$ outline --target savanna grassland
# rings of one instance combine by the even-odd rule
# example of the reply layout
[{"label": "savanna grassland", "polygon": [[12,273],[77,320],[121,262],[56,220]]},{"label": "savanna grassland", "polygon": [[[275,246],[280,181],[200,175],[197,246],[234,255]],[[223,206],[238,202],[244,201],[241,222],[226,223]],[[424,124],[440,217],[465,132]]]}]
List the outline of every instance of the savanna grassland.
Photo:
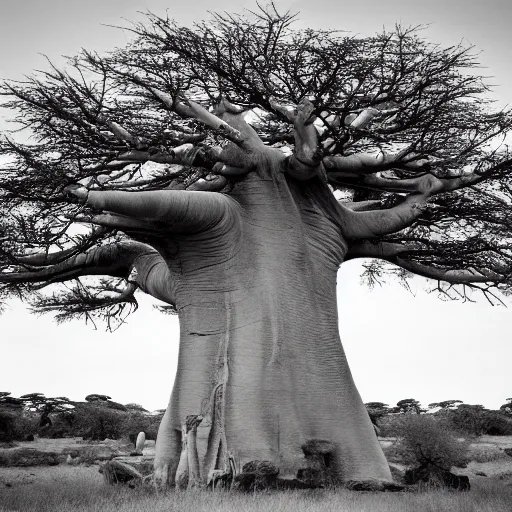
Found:
[{"label": "savanna grassland", "polygon": [[47,512],[167,512],[171,511],[188,512],[210,512],[219,510],[229,512],[252,512],[268,510],[279,512],[371,512],[431,511],[440,512],[509,512],[512,501],[512,488],[500,484],[482,480],[474,481],[472,491],[465,493],[447,492],[405,493],[377,493],[317,490],[311,491],[289,491],[242,494],[219,491],[214,492],[201,490],[157,494],[151,489],[135,489],[105,485],[96,467],[57,466],[48,468],[23,470],[11,468],[1,470],[2,480],[12,479],[12,487],[6,487],[4,483],[0,488],[0,511]]},{"label": "savanna grassland", "polygon": [[[41,512],[136,512],[212,512],[216,511],[237,512],[252,512],[269,510],[280,512],[417,512],[510,512],[512,502],[512,485],[508,485],[512,474],[512,458],[502,453],[498,454],[499,446],[490,442],[490,437],[486,436],[485,442],[472,445],[472,461],[461,472],[470,476],[471,492],[434,491],[414,493],[408,492],[386,493],[359,492],[343,490],[307,490],[249,493],[197,490],[157,494],[152,487],[131,489],[127,486],[108,486],[104,482],[97,465],[68,465],[29,467],[0,467],[0,511]],[[485,471],[486,476],[476,475]],[[49,448],[56,449],[54,442]]]}]

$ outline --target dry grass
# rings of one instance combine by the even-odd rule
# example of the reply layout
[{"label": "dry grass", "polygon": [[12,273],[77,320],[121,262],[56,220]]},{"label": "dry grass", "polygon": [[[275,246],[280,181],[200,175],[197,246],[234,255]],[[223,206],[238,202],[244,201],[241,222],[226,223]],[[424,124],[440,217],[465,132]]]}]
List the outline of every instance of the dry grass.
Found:
[{"label": "dry grass", "polygon": [[80,467],[58,466],[53,468],[21,470],[17,468],[2,469],[0,473],[0,511],[41,512],[214,512],[259,512],[263,510],[282,512],[408,512],[509,512],[512,499],[512,487],[484,479],[474,482],[473,488],[469,493],[440,492],[418,493],[362,493],[346,491],[298,491],[246,494],[202,491],[184,492],[156,495],[153,490],[135,489],[105,485],[97,471],[97,467]]},{"label": "dry grass", "polygon": [[481,463],[487,462],[491,462],[499,460],[509,460],[510,458],[503,450],[503,449],[493,444],[487,443],[483,443],[479,444],[472,444],[469,451],[469,460]]},{"label": "dry grass", "polygon": [[[201,491],[174,493],[158,495],[151,489],[131,489],[125,486],[107,486],[98,472],[98,466],[68,466],[17,468],[0,468],[0,512],[72,512],[218,512],[259,512],[263,510],[282,512],[448,512],[507,512],[511,511],[512,495],[512,482],[512,458],[505,455],[502,448],[512,446],[512,438],[498,438],[499,443],[490,438],[471,445],[470,452],[472,461],[466,469],[456,470],[461,474],[466,474],[470,477],[472,488],[469,493],[445,492],[436,491],[425,493],[373,493],[343,491],[296,491],[248,494]],[[29,446],[46,451],[61,452],[65,447],[87,452],[89,446],[70,440],[39,440]],[[388,443],[388,456],[400,458],[397,447]],[[477,471],[486,473],[488,478],[474,475]],[[152,452],[154,447],[145,448]]]}]

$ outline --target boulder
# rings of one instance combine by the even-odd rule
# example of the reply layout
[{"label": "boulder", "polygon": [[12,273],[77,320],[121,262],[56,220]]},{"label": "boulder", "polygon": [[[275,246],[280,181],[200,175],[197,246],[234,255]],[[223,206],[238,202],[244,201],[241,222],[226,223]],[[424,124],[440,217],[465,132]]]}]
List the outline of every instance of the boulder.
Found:
[{"label": "boulder", "polygon": [[117,460],[113,460],[106,463],[101,469],[103,475],[105,480],[108,484],[127,483],[133,481],[142,482],[143,476],[140,472],[130,465]]},{"label": "boulder", "polygon": [[297,479],[312,488],[322,488],[334,485],[336,478],[332,471],[332,460],[335,448],[334,444],[327,440],[317,439],[310,439],[301,446],[305,457],[305,467],[299,469],[296,476]]},{"label": "boulder", "polygon": [[136,482],[139,483],[153,473],[153,467],[154,457],[138,456],[140,457],[119,456],[101,465],[98,471],[103,474],[105,480],[108,484]]},{"label": "boulder", "polygon": [[52,452],[40,451],[33,448],[15,448],[5,452],[0,452],[0,467],[16,467],[39,466],[51,466],[58,465],[60,459],[59,454]]},{"label": "boulder", "polygon": [[137,437],[135,445],[135,451],[132,455],[142,455],[146,439],[146,436],[144,432],[140,432]]},{"label": "boulder", "polygon": [[255,460],[247,463],[242,467],[242,472],[235,476],[233,482],[233,488],[245,491],[263,490],[276,486],[276,480],[279,473],[279,469],[275,464],[270,461],[265,461]]},{"label": "boulder", "polygon": [[427,464],[419,467],[406,470],[404,476],[404,483],[407,485],[416,485],[420,488],[430,489],[434,488],[443,489],[449,489],[461,491],[470,491],[470,485],[469,478],[464,475],[455,475],[449,471],[432,464]]},{"label": "boulder", "polygon": [[95,461],[107,461],[119,456],[122,455],[115,445],[99,444],[94,445],[86,445],[75,447],[64,448],[61,453],[64,456],[70,455],[74,459],[79,457],[83,463],[95,463]]},{"label": "boulder", "polygon": [[399,484],[404,484],[404,481],[405,471],[394,465],[390,463],[389,466],[394,483],[395,482]]}]

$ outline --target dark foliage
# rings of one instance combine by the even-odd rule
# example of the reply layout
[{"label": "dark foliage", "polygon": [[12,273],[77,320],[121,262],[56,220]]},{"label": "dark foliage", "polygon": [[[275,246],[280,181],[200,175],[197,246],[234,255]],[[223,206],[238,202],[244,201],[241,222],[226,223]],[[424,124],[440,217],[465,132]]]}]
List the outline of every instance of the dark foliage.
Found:
[{"label": "dark foliage", "polygon": [[454,430],[446,420],[432,415],[413,415],[409,414],[400,417],[394,426],[397,443],[389,452],[394,461],[403,463],[413,467],[422,467],[433,466],[447,471],[453,466],[465,465],[467,458],[467,452],[469,445],[467,441],[461,440],[460,433]]}]

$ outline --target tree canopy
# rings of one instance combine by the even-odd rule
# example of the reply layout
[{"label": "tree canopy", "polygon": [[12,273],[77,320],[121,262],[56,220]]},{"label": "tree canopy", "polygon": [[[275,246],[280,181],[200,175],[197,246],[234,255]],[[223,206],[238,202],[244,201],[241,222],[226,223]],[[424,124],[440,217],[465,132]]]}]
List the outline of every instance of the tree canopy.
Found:
[{"label": "tree canopy", "polygon": [[[480,289],[493,304],[510,291],[512,262],[510,213],[512,157],[505,141],[512,125],[511,110],[494,109],[484,77],[475,74],[479,64],[471,49],[460,46],[442,48],[423,39],[420,29],[399,27],[371,37],[352,37],[334,30],[298,30],[293,28],[294,14],[277,12],[273,5],[245,15],[213,14],[211,19],[186,28],[171,19],[148,14],[146,23],[129,26],[134,38],[128,46],[102,56],[84,50],[63,69],[52,66],[21,81],[5,81],[1,87],[5,107],[12,109],[25,137],[13,132],[0,140],[0,300],[14,294],[29,298],[37,311],[58,311],[57,319],[104,317],[109,324],[137,307],[133,293],[137,286],[159,298],[161,290],[140,271],[161,265],[161,255],[153,248],[163,231],[160,222],[136,219],[82,204],[84,190],[125,191],[187,190],[227,193],[253,169],[254,161],[241,161],[233,147],[251,149],[255,136],[220,119],[223,114],[242,114],[262,143],[282,150],[287,156],[284,172],[301,181],[316,179],[328,184],[345,211],[364,214],[371,224],[355,220],[345,236],[348,246],[347,260],[363,257],[377,258],[365,266],[369,282],[379,278],[386,268],[402,277],[412,273],[437,280],[441,293],[467,298],[466,289]],[[73,281],[43,294],[38,290],[50,283]],[[134,260],[139,261],[138,276],[132,273]],[[391,220],[382,212],[397,211]]]}]

